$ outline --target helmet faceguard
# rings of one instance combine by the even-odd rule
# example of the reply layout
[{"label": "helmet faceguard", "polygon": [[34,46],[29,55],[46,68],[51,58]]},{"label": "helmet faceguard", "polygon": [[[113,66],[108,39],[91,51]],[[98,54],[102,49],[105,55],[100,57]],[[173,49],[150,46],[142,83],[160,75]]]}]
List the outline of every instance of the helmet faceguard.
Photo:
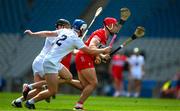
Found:
[{"label": "helmet faceguard", "polygon": [[82,36],[83,32],[86,30],[87,26],[86,22],[80,19],[75,19],[72,25],[72,28],[76,31],[80,33],[79,37],[80,36]]}]

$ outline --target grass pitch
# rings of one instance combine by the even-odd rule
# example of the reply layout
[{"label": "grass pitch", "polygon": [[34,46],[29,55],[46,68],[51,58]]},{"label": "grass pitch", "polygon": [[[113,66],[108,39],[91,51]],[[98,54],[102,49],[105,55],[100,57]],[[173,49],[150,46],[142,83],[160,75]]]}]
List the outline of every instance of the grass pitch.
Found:
[{"label": "grass pitch", "polygon": [[[172,99],[158,99],[140,98],[126,98],[122,97],[116,98],[111,97],[95,96],[91,96],[87,101],[84,106],[86,111],[180,111],[180,100]],[[36,110],[34,111],[73,111],[72,109],[74,105],[78,99],[79,96],[75,95],[65,95],[61,94],[56,96],[56,99],[51,99],[51,103],[47,103],[44,101],[43,101],[36,103]],[[24,108],[26,107],[20,108],[15,108],[11,106],[11,101],[21,95],[20,93],[0,93],[0,111],[29,111],[29,109]]]}]

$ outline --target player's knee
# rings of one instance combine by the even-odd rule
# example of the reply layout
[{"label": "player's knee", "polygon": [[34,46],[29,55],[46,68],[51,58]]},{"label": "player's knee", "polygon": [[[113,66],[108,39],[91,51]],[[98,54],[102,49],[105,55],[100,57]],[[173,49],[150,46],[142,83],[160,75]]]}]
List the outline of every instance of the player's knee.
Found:
[{"label": "player's knee", "polygon": [[48,90],[52,96],[53,95],[56,94],[58,91],[58,87],[48,87]]},{"label": "player's knee", "polygon": [[98,85],[98,81],[95,81],[90,84],[94,87],[92,88],[96,88]]},{"label": "player's knee", "polygon": [[51,95],[51,96],[56,94],[58,92],[57,89],[50,89],[49,91]]}]

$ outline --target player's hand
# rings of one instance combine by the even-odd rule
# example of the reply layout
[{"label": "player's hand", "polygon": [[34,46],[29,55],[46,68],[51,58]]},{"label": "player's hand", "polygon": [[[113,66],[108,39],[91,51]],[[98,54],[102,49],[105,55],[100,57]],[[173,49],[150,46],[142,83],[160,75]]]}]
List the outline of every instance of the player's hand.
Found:
[{"label": "player's hand", "polygon": [[106,61],[110,59],[111,58],[109,54],[102,54],[101,57],[101,59],[106,60]]},{"label": "player's hand", "polygon": [[109,47],[104,48],[104,53],[107,54],[111,52],[112,47],[108,46]]},{"label": "player's hand", "polygon": [[111,58],[109,54],[101,54],[101,58],[103,63],[107,63],[107,61]]},{"label": "player's hand", "polygon": [[94,60],[95,64],[100,64],[101,62],[101,57],[99,55],[95,57],[95,62]]},{"label": "player's hand", "polygon": [[120,12],[121,19],[125,21],[130,17],[131,13],[129,9],[127,8],[122,8],[121,7]]},{"label": "player's hand", "polygon": [[25,29],[24,34],[32,35],[33,34],[31,30],[26,30]]}]

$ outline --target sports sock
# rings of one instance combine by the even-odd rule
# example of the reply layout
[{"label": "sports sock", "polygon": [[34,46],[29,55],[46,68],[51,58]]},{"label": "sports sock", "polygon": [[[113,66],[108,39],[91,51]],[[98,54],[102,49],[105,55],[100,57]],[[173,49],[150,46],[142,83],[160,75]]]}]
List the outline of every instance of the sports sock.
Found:
[{"label": "sports sock", "polygon": [[134,97],[139,97],[139,93],[137,91],[135,94],[134,92]]},{"label": "sports sock", "polygon": [[14,101],[18,102],[22,102],[24,101],[20,98],[19,98]]},{"label": "sports sock", "polygon": [[77,102],[75,107],[83,107],[83,102],[79,101],[80,102]]},{"label": "sports sock", "polygon": [[33,87],[31,84],[29,85],[28,86],[32,91]]},{"label": "sports sock", "polygon": [[27,101],[31,104],[34,104],[35,103],[34,99],[31,99]]}]

